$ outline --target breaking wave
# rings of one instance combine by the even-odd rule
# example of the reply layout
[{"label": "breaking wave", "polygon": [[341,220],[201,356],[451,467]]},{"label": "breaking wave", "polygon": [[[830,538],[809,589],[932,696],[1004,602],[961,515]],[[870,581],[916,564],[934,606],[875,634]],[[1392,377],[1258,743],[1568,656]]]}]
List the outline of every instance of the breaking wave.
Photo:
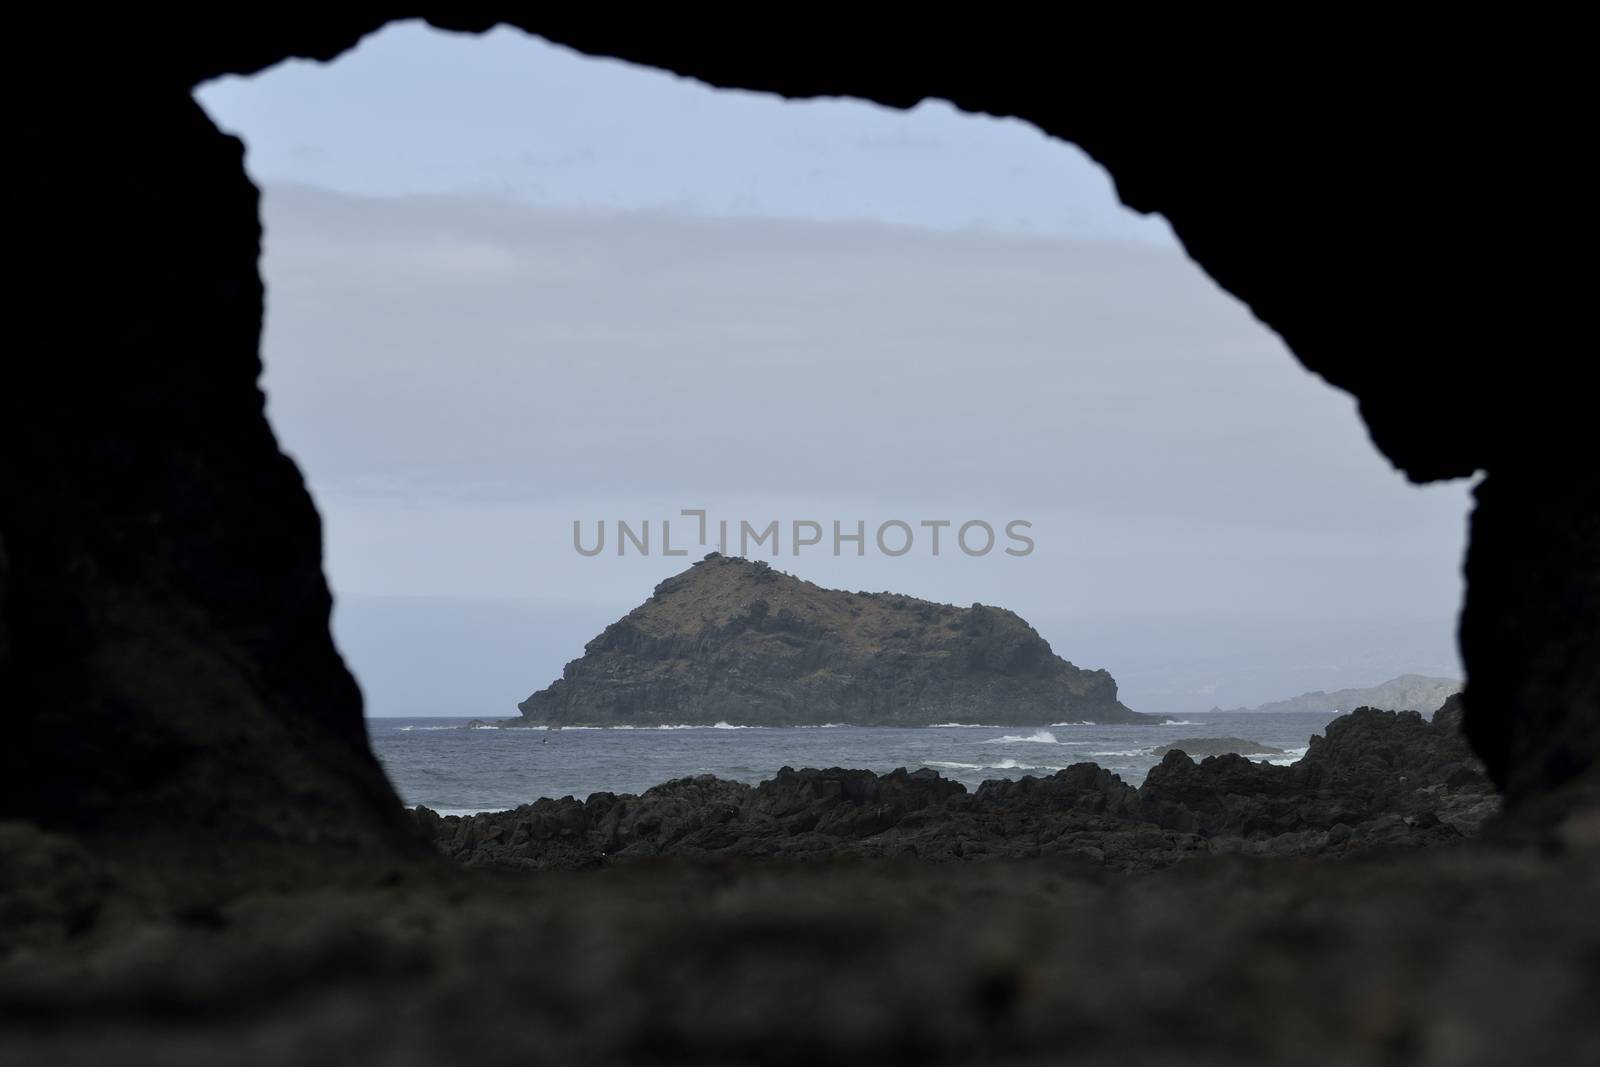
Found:
[{"label": "breaking wave", "polygon": [[982,743],[989,744],[1024,743],[1056,744],[1060,743],[1054,734],[1047,730],[1040,729],[1029,735],[1007,735],[997,738],[988,739]]},{"label": "breaking wave", "polygon": [[1053,771],[1063,769],[1058,767],[1027,764],[1010,758],[1004,758],[996,762],[984,763],[970,763],[951,761],[928,761],[924,765],[928,767],[956,770],[1042,770]]}]

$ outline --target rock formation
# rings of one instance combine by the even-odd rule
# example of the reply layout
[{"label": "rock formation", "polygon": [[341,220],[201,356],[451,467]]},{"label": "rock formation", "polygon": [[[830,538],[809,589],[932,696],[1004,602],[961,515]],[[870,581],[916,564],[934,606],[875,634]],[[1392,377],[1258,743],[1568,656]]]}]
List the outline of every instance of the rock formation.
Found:
[{"label": "rock formation", "polygon": [[590,725],[732,724],[777,726],[834,724],[915,726],[951,722],[1039,725],[1068,721],[1122,723],[1152,721],[1118,702],[1115,682],[1105,670],[1083,670],[1055,655],[1041,636],[1012,611],[976,604],[964,609],[889,593],[853,593],[822,588],[772,568],[769,564],[713,554],[659,585],[649,599],[588,643],[583,657],[566,665],[562,678],[518,705],[527,724]]},{"label": "rock formation", "polygon": [[[29,271],[16,332],[50,341],[18,350],[0,390],[0,718],[0,989],[2,1062],[750,1062],[780,1053],[797,1062],[1039,1062],[1070,1048],[1078,1063],[1576,1062],[1593,1059],[1600,718],[1600,473],[1590,461],[1593,400],[1569,337],[1584,334],[1586,275],[1560,267],[1567,228],[1524,224],[1530,203],[1577,211],[1593,197],[1583,165],[1584,41],[1510,19],[1463,27],[1446,49],[1432,21],[1325,27],[1317,41],[1262,50],[1234,25],[1140,34],[1137,62],[1121,47],[1130,31],[1075,12],[1071,34],[1045,32],[998,15],[913,25],[899,15],[795,18],[769,35],[717,15],[478,4],[421,9],[438,27],[478,33],[503,20],[559,43],[727,86],[799,97],[846,94],[905,109],[929,98],[1030,123],[1104,163],[1124,204],[1166,216],[1191,257],[1281,336],[1304,366],[1353,395],[1376,448],[1414,482],[1483,474],[1471,523],[1461,628],[1467,736],[1523,820],[1538,815],[1536,848],[1436,850],[1346,864],[1195,865],[1129,884],[978,864],[804,870],[626,869],[627,879],[521,879],[492,899],[484,879],[427,892],[394,797],[363,739],[360,695],[331,643],[315,506],[269,428],[259,387],[259,222],[239,143],[213,126],[189,95],[198,82],[298,58],[331,59],[406,10],[250,7],[225,20],[130,6],[22,15],[19,251]],[[1174,766],[1138,791],[1142,817],[1193,819],[1194,830],[1127,822],[1135,832],[1203,837],[1207,827],[1263,819],[1268,830],[1305,816],[1272,789],[1284,774],[1224,758]],[[1127,792],[1080,775],[1004,786],[1040,801],[1118,810]],[[287,879],[319,892],[227,899],[195,890],[197,869],[223,867],[244,885]],[[386,888],[329,889],[333,855],[394,875]],[[50,957],[9,949],[55,918],[65,939]],[[1307,754],[1304,787],[1335,787],[1345,763]],[[1246,788],[1195,810],[1196,775]],[[118,919],[142,886],[170,906]],[[820,773],[814,791],[845,794],[845,780]],[[874,837],[914,832],[914,811]],[[546,849],[592,847],[577,830]],[[1464,168],[1459,146],[1493,145]],[[1319,800],[1310,833],[1334,812]]]},{"label": "rock formation", "polygon": [[1154,755],[1163,756],[1170,751],[1180,751],[1192,757],[1199,757],[1230,754],[1251,755],[1284,755],[1283,750],[1258,742],[1236,737],[1219,737],[1215,738],[1191,738],[1177,739],[1154,750]]},{"label": "rock formation", "polygon": [[1048,777],[987,781],[973,793],[927,769],[878,775],[864,770],[786,768],[756,787],[705,776],[664,783],[639,796],[596,793],[586,800],[544,799],[508,812],[442,817],[420,806],[415,816],[443,852],[467,864],[541,869],[597,867],[639,858],[667,856],[911,856],[939,860],[1072,854],[1123,871],[1153,869],[1206,853],[1229,852],[1281,855],[1350,851],[1379,846],[1440,844],[1473,834],[1499,807],[1499,798],[1460,734],[1457,717],[1431,724],[1418,714],[1359,709],[1334,721],[1298,763],[1282,767],[1225,754],[1194,762],[1180,749],[1170,752],[1137,789],[1095,764],[1077,764]]},{"label": "rock formation", "polygon": [[[258,384],[261,295],[257,201],[236,140],[216,128],[190,97],[195,84],[297,58],[332,59],[390,20],[389,11],[256,13],[220,29],[128,7],[87,24],[70,86],[60,80],[27,127],[26,151],[51,165],[25,175],[20,242],[36,267],[20,330],[59,338],[50,355],[25,359],[0,391],[5,457],[0,669],[10,742],[0,753],[0,815],[125,843],[177,833],[206,862],[232,855],[199,840],[357,843],[397,853],[391,793],[363,741],[360,696],[331,643],[315,507],[269,429]],[[1517,799],[1559,787],[1600,757],[1600,474],[1579,462],[1585,394],[1555,316],[1584,305],[1575,275],[1528,269],[1530,254],[1493,248],[1517,203],[1581,203],[1586,196],[1569,122],[1549,123],[1550,102],[1581,98],[1577,88],[1479,80],[1472,49],[1437,50],[1429,35],[1397,28],[1352,88],[1338,59],[1221,52],[1185,33],[1135,67],[1002,21],[909,31],[901,20],[805,21],[762,39],[667,14],[644,21],[480,5],[423,11],[440,28],[478,33],[502,21],[580,50],[652,65],[718,85],[802,97],[845,94],[903,108],[934,97],[971,111],[1023,119],[1103,162],[1128,206],[1165,215],[1195,261],[1280,335],[1302,364],[1353,395],[1376,447],[1416,482],[1486,473],[1476,492],[1460,638],[1469,681],[1466,731],[1495,778]],[[1515,113],[1518,123],[1492,123],[1504,149],[1467,175],[1441,144],[1475,144],[1494,115]],[[1460,99],[1421,139],[1405,105],[1443,83]],[[1541,79],[1577,78],[1582,64],[1544,63]],[[1329,154],[1325,130],[1346,129],[1350,151]],[[1269,101],[1292,98],[1297,121],[1278,122]],[[1385,255],[1395,233],[1407,233],[1410,255]],[[110,160],[141,160],[108,183]],[[124,263],[105,249],[138,250]]]}]

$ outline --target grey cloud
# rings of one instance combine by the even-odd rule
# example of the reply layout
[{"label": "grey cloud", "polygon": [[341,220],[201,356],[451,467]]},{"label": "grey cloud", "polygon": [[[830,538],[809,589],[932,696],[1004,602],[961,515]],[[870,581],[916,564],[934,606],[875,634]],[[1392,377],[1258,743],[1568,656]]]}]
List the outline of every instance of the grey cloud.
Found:
[{"label": "grey cloud", "polygon": [[[1025,562],[786,561],[783,565],[823,583],[1006,604],[1034,620],[1069,658],[1112,669],[1130,693],[1177,712],[1210,705],[1198,689],[1221,678],[1216,703],[1249,704],[1328,683],[1282,665],[1332,659],[1351,671],[1339,684],[1372,684],[1377,667],[1450,673],[1465,487],[1411,488],[1372,451],[1350,401],[1301,370],[1275,338],[1173,249],[922,231],[881,225],[685,219],[650,213],[584,214],[451,198],[363,198],[277,186],[265,193],[269,413],[329,513],[330,569],[336,588],[373,595],[552,597],[574,603],[636,601],[677,562],[653,560],[638,568],[575,567],[570,519],[654,517],[680,506],[710,505],[732,518],[1032,518],[1042,548]],[[526,689],[547,682],[551,666],[530,653]]]}]

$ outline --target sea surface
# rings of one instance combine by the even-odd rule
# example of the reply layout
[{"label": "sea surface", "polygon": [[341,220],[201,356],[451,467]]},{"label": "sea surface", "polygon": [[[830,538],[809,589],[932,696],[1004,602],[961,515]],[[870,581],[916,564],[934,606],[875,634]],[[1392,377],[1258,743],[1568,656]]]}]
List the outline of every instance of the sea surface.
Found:
[{"label": "sea surface", "polygon": [[638,793],[670,779],[705,774],[757,784],[785,766],[864,768],[879,772],[927,767],[972,789],[987,779],[1046,776],[1075,763],[1094,762],[1138,786],[1158,759],[1154,749],[1180,738],[1238,737],[1283,750],[1285,754],[1258,756],[1276,763],[1293,763],[1336,713],[1220,713],[1169,719],[1158,725],[1061,724],[1050,726],[956,725],[909,728],[834,726],[787,728],[704,726],[559,729],[470,727],[466,718],[371,718],[367,723],[374,748],[406,805],[424,804],[447,815],[509,809],[542,797],[586,797],[593,792]]}]

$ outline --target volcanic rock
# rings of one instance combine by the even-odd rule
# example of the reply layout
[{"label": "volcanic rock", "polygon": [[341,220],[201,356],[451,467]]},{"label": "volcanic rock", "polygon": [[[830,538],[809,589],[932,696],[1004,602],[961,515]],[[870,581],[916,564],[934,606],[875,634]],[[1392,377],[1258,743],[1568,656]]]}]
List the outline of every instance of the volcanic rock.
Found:
[{"label": "volcanic rock", "polygon": [[1137,789],[1095,764],[1077,764],[1045,778],[987,781],[973,793],[927,769],[876,774],[867,770],[785,768],[755,787],[705,776],[670,781],[637,796],[597,793],[586,799],[543,799],[507,812],[441,817],[423,806],[416,809],[418,824],[442,852],[469,866],[580,870],[649,857],[757,856],[810,859],[907,855],[932,860],[1066,856],[1117,871],[1155,870],[1206,853],[1306,854],[1355,852],[1377,847],[1441,844],[1471,836],[1499,809],[1499,798],[1448,716],[1438,725],[1414,713],[1360,709],[1333,722],[1290,767],[1254,762],[1233,753],[1193,762],[1183,751],[1170,751]]},{"label": "volcanic rock", "polygon": [[713,554],[657,586],[651,598],[590,641],[583,656],[565,666],[563,677],[518,705],[525,725],[615,725],[728,724],[778,726],[826,724],[918,726],[949,722],[1043,725],[1062,722],[1133,723],[1153,720],[1122,705],[1110,673],[1077,667],[1058,656],[1035,630],[1012,611],[978,604],[965,609],[895,594],[829,590],[775,570],[765,563]]},{"label": "volcanic rock", "polygon": [[1154,754],[1164,756],[1171,751],[1180,751],[1192,757],[1230,754],[1253,755],[1284,755],[1283,750],[1257,742],[1233,737],[1216,738],[1197,738],[1179,739],[1157,748]]}]

